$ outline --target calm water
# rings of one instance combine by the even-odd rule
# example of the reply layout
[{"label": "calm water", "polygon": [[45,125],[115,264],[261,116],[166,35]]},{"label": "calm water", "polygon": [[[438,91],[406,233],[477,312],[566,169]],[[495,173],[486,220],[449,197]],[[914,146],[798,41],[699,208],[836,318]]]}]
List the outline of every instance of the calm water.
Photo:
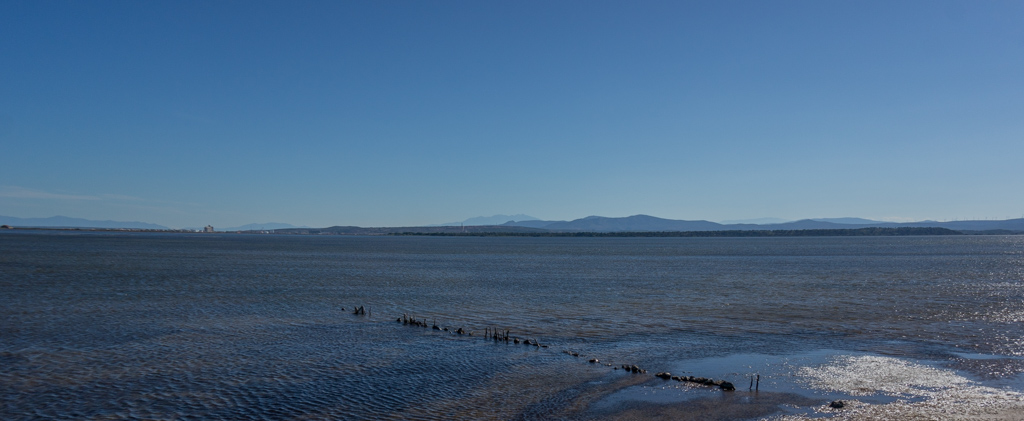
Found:
[{"label": "calm water", "polygon": [[[810,238],[462,238],[113,234],[60,232],[0,233],[0,419],[533,419],[736,418],[844,416],[820,408],[831,400],[845,399],[878,408],[946,406],[938,391],[969,392],[978,405],[1017,408],[1024,380],[1024,236]],[[652,377],[658,371],[730,380],[740,389],[732,393]],[[481,337],[485,329],[496,327],[548,347],[496,343]],[[888,390],[878,382],[852,387],[849,373],[902,373],[884,378],[905,389]],[[471,336],[395,323],[404,314],[455,330],[463,327]],[[607,365],[635,364],[650,371],[647,375],[628,374]],[[759,393],[747,391],[751,374],[762,374]],[[354,305],[369,309],[369,315],[352,315]]]}]

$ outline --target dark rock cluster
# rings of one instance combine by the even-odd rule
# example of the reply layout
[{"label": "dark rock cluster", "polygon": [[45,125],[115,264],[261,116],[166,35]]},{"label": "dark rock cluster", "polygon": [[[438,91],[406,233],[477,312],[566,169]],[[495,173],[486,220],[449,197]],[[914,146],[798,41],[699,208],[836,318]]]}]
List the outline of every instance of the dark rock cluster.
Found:
[{"label": "dark rock cluster", "polygon": [[647,373],[647,370],[642,369],[637,366],[638,365],[633,365],[623,364],[621,367],[625,370],[633,373],[644,374],[642,373]]},{"label": "dark rock cluster", "polygon": [[701,384],[707,386],[717,386],[723,390],[734,390],[737,388],[733,384],[724,380],[720,380],[710,379],[706,377],[680,376],[670,376],[673,380]]},{"label": "dark rock cluster", "polygon": [[703,377],[685,376],[672,376],[671,373],[665,372],[660,372],[654,376],[667,380],[671,379],[677,381],[695,383],[710,386],[717,386],[721,389],[727,391],[734,391],[735,389],[733,384],[724,380],[717,380]]}]

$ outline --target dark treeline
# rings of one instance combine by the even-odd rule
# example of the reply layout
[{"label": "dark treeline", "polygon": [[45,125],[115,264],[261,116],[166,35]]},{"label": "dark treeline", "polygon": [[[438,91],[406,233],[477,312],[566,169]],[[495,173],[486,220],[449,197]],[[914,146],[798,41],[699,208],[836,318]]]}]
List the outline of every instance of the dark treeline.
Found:
[{"label": "dark treeline", "polygon": [[937,235],[962,235],[961,232],[944,228],[930,227],[900,227],[892,228],[870,227],[855,229],[816,229],[794,230],[740,230],[718,231],[678,231],[656,232],[464,232],[432,232],[428,233],[408,232],[392,233],[388,235],[436,236],[511,237],[787,237],[810,236],[914,236]]}]

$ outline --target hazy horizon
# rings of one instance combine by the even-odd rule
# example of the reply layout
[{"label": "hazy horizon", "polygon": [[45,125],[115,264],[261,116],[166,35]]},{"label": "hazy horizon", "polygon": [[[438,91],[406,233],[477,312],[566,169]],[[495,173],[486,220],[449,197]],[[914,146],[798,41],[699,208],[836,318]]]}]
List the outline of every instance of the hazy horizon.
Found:
[{"label": "hazy horizon", "polygon": [[[0,215],[0,222],[14,226],[49,227],[134,228],[153,229],[179,229],[202,230],[202,225],[172,227],[141,221],[92,220],[59,215],[49,217],[27,218],[13,217],[21,221],[12,221],[10,215]],[[937,221],[933,220],[909,221],[897,220],[893,221],[879,220],[871,220],[853,217],[838,217],[836,218],[800,218],[794,219],[772,218],[757,218],[746,220],[707,221],[725,225],[764,225],[783,224],[808,220],[829,222],[841,224],[931,222],[978,221],[997,221],[994,219]],[[325,228],[333,226],[353,226],[353,224],[337,223],[317,227],[296,225],[285,222],[264,222],[225,226],[213,226],[216,231],[227,231],[270,230],[286,228]],[[468,218],[464,221],[421,225],[425,227],[432,226],[460,226],[501,225],[514,219],[507,219],[497,222],[499,216],[509,216],[508,214]],[[613,219],[628,218],[629,216],[608,217],[596,215],[563,220],[569,222],[596,217]],[[522,219],[515,222],[529,221],[558,222],[558,220],[533,219]],[[631,216],[650,216],[661,219],[667,219],[654,215],[636,214]],[[82,221],[96,222],[102,224],[90,224]],[[24,221],[31,221],[34,223],[26,225]],[[377,226],[381,228],[402,226]],[[362,228],[377,228],[368,226]]]},{"label": "hazy horizon", "polygon": [[0,215],[28,218],[58,215],[95,220],[140,221],[171,227],[233,227],[265,220],[301,226],[421,226],[514,212],[549,220],[571,220],[595,214],[616,217],[643,214],[669,219],[718,221],[852,217],[889,221],[1013,219],[1024,215],[1024,170],[1018,159],[1024,155],[1024,3],[932,1],[805,2],[708,2],[411,2],[3,2],[0,11],[0,144],[7,159],[0,169]]}]

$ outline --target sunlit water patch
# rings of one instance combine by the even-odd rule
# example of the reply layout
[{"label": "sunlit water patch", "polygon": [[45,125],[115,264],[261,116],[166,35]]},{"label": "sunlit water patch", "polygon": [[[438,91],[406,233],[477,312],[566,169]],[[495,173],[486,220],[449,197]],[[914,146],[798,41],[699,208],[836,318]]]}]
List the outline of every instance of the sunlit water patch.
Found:
[{"label": "sunlit water patch", "polygon": [[[834,357],[830,363],[818,366],[800,368],[796,374],[813,389],[846,393],[857,397],[885,395],[897,398],[894,402],[884,404],[870,403],[860,399],[843,400],[841,405],[823,405],[815,410],[816,415],[826,414],[842,419],[899,419],[903,420],[930,419],[943,420],[964,419],[1015,420],[1024,419],[1024,395],[1020,391],[995,388],[981,385],[952,371],[897,358],[880,356],[847,356]],[[788,416],[783,419],[801,419],[806,417]]]}]

